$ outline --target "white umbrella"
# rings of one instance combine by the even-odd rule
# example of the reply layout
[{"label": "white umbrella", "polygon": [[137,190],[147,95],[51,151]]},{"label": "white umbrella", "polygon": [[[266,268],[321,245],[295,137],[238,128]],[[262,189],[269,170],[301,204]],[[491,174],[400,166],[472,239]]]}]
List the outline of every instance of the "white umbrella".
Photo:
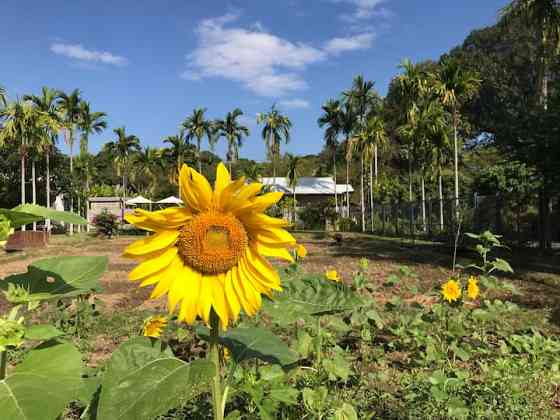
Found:
[{"label": "white umbrella", "polygon": [[164,199],[157,201],[158,204],[183,204],[183,201],[180,199],[174,196],[171,196]]},{"label": "white umbrella", "polygon": [[134,198],[133,199],[127,200],[125,204],[128,205],[148,204],[150,204],[153,202],[152,201],[142,196],[138,196]]}]

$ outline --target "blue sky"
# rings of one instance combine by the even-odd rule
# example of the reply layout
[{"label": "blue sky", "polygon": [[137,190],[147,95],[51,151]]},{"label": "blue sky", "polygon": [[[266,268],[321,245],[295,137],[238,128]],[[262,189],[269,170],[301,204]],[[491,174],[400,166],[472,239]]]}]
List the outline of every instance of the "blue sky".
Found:
[{"label": "blue sky", "polygon": [[[130,133],[138,135],[144,145],[161,146],[164,136],[175,134],[181,121],[196,107],[207,107],[209,117],[221,118],[230,110],[238,106],[246,113],[243,120],[252,132],[241,151],[242,156],[258,160],[264,159],[264,148],[255,114],[267,110],[275,102],[293,121],[292,141],[285,149],[297,154],[316,153],[322,146],[322,132],[316,124],[321,104],[349,86],[354,75],[361,74],[374,81],[379,92],[384,94],[402,59],[407,57],[413,60],[434,59],[460,43],[471,30],[493,24],[506,0],[258,0],[217,1],[159,0],[72,1],[62,0],[3,0],[0,30],[0,84],[7,88],[10,97],[39,91],[43,85],[64,90],[79,88],[93,110],[107,112],[110,129],[91,139],[91,150],[96,151],[112,137],[112,129],[124,125]],[[223,144],[216,149],[223,156]]]}]

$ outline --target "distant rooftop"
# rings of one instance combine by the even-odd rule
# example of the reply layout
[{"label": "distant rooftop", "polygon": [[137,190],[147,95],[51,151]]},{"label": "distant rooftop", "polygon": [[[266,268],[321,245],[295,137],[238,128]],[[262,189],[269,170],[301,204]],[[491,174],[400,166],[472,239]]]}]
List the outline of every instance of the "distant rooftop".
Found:
[{"label": "distant rooftop", "polygon": [[[337,194],[344,194],[347,188],[346,184],[335,184],[333,177],[299,177],[295,190],[296,195],[333,195],[336,190]],[[266,186],[270,186],[272,190],[286,193],[288,195],[292,195],[292,189],[289,185],[287,177],[278,177],[274,178],[270,177],[265,177],[260,180]],[[351,185],[348,185],[348,191],[353,192],[354,190]]]},{"label": "distant rooftop", "polygon": [[122,201],[122,198],[120,197],[90,197],[89,200],[91,202],[115,202]]}]

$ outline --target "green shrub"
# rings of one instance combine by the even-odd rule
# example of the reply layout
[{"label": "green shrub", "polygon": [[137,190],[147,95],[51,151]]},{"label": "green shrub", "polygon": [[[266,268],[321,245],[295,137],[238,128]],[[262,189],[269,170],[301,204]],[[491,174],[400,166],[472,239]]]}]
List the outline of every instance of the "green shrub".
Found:
[{"label": "green shrub", "polygon": [[107,210],[103,210],[100,214],[96,215],[93,219],[93,223],[96,228],[98,235],[110,238],[116,234],[117,232],[119,222],[117,216],[113,214],[108,212]]}]

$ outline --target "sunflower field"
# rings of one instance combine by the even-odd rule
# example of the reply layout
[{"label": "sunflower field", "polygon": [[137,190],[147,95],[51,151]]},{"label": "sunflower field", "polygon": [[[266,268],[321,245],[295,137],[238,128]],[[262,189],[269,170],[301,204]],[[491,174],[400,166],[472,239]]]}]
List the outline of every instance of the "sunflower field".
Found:
[{"label": "sunflower field", "polygon": [[[539,419],[560,418],[560,342],[553,308],[542,306],[530,288],[521,287],[504,255],[508,253],[498,236],[491,233],[469,234],[473,247],[472,257],[454,270],[439,270],[426,279],[426,274],[394,260],[379,283],[370,280],[379,263],[374,257],[356,259],[355,265],[339,270],[332,260],[317,269],[308,265],[319,251],[307,245],[310,238],[289,231],[289,223],[266,213],[281,197],[280,193],[261,192],[262,185],[231,179],[224,165],[219,166],[214,187],[194,169],[184,166],[180,173],[181,194],[186,206],[153,212],[135,211],[127,220],[150,234],[125,242],[121,259],[109,260],[101,251],[121,241],[107,238],[83,255],[63,255],[34,259],[25,272],[10,273],[0,281],[4,297],[0,304],[0,419],[18,420],[83,419],[111,420],[192,419]],[[44,218],[84,224],[77,216],[34,207],[0,211],[0,242],[16,227]],[[100,298],[108,285],[101,280],[108,271],[119,271],[125,266],[130,287],[119,291],[121,299],[110,307]],[[542,286],[552,298],[557,284]],[[154,305],[136,304],[140,295]]]}]

